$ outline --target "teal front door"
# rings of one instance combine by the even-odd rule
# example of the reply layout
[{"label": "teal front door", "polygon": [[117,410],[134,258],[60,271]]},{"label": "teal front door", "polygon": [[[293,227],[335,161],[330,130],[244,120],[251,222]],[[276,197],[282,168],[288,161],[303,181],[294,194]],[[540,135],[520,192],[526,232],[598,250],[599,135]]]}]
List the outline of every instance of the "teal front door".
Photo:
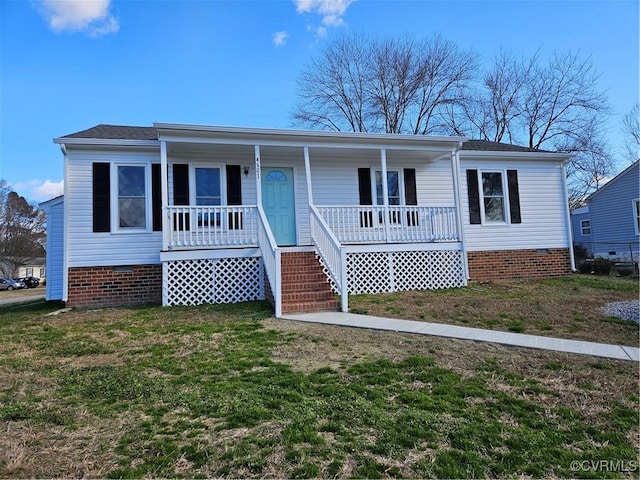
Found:
[{"label": "teal front door", "polygon": [[267,167],[262,169],[261,173],[262,201],[263,207],[276,242],[280,246],[288,246],[296,244],[296,233],[295,210],[294,191],[293,172],[293,168],[279,168]]}]

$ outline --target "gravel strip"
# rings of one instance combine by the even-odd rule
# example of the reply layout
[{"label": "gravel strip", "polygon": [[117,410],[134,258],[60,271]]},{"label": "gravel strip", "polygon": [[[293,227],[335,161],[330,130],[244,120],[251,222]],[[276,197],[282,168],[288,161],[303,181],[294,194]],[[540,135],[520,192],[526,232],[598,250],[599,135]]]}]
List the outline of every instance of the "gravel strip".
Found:
[{"label": "gravel strip", "polygon": [[640,323],[640,300],[632,300],[630,301],[626,301],[610,303],[601,308],[601,312],[605,315],[635,322]]}]

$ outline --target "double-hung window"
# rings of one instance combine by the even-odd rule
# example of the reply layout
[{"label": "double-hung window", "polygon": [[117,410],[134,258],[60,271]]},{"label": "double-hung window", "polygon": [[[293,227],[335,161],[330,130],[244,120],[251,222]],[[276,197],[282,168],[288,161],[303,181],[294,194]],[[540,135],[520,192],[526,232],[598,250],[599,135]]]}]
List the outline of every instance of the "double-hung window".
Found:
[{"label": "double-hung window", "polygon": [[634,221],[635,233],[636,235],[640,234],[640,199],[636,199],[633,201]]},{"label": "double-hung window", "polygon": [[591,231],[590,220],[582,220],[581,223],[581,233],[583,236],[590,235],[591,233]]},{"label": "double-hung window", "polygon": [[505,209],[503,176],[501,172],[481,172],[482,185],[481,194],[483,202],[484,223],[494,223],[498,222],[505,223]]},{"label": "double-hung window", "polygon": [[145,230],[148,228],[147,186],[147,167],[144,165],[117,165],[116,174],[117,189],[116,230],[124,231]]},{"label": "double-hung window", "polygon": [[521,217],[518,178],[518,172],[514,170],[482,170],[470,169],[466,171],[469,206],[470,224],[485,224],[489,225],[504,224],[518,224],[522,222]]},{"label": "double-hung window", "polygon": [[[203,167],[195,167],[195,203],[199,206],[218,206],[222,205],[221,182],[221,172],[220,168]],[[198,215],[198,226],[203,226],[207,227],[220,226],[220,212],[216,212],[211,210],[203,209]]]},{"label": "double-hung window", "polygon": [[[399,171],[395,170],[387,170],[387,189],[388,205],[390,206],[401,205],[402,202],[400,176]],[[374,178],[376,197],[376,204],[380,206],[384,205],[384,188],[382,171],[377,170],[375,173]],[[399,223],[400,217],[397,211],[391,211],[389,214],[389,219],[390,223]],[[379,212],[379,223],[383,223],[382,212]]]}]

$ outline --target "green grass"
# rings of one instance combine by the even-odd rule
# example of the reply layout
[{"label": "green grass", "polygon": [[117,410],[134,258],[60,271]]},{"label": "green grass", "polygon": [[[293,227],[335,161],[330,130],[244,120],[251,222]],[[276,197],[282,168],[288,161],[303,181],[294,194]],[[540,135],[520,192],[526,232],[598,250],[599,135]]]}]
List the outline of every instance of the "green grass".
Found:
[{"label": "green grass", "polygon": [[[331,338],[329,326],[321,334],[282,330],[265,324],[271,309],[263,303],[191,308],[145,308],[71,312],[54,318],[41,316],[54,307],[42,305],[0,313],[0,428],[13,434],[0,442],[10,454],[0,455],[0,477],[42,477],[79,476],[80,464],[85,475],[112,478],[168,477],[418,478],[619,476],[617,472],[573,472],[570,461],[610,460],[635,461],[638,453],[631,440],[637,429],[638,407],[632,366],[622,362],[583,360],[567,362],[567,357],[551,357],[540,363],[536,374],[511,369],[518,357],[503,359],[487,353],[478,354],[472,343],[463,348],[477,360],[451,368],[433,353],[449,348],[445,340],[427,344],[421,339],[403,340],[404,354],[364,348],[365,355],[352,355],[361,346],[355,332],[347,329]],[[563,382],[547,382],[549,375],[574,375],[593,379],[581,395],[599,409],[597,417],[575,401],[576,392],[566,395]],[[324,358],[316,358],[317,366],[304,371],[296,368],[294,360],[310,359],[309,345],[338,356],[344,347],[352,356],[337,366],[322,365]],[[598,382],[601,377],[619,383],[619,396],[602,400],[609,387]],[[398,335],[376,332],[376,345],[393,345]],[[292,363],[274,355],[274,351],[287,352]],[[66,455],[59,455],[60,442],[67,447]]]}]

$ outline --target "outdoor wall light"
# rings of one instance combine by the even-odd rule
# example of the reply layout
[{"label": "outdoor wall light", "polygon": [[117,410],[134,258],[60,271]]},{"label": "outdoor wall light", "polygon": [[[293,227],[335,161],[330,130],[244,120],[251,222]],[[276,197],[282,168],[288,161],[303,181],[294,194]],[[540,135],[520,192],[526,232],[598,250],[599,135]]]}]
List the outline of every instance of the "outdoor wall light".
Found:
[{"label": "outdoor wall light", "polygon": [[247,176],[249,175],[249,168],[248,166],[244,166],[243,169],[244,175]]}]

